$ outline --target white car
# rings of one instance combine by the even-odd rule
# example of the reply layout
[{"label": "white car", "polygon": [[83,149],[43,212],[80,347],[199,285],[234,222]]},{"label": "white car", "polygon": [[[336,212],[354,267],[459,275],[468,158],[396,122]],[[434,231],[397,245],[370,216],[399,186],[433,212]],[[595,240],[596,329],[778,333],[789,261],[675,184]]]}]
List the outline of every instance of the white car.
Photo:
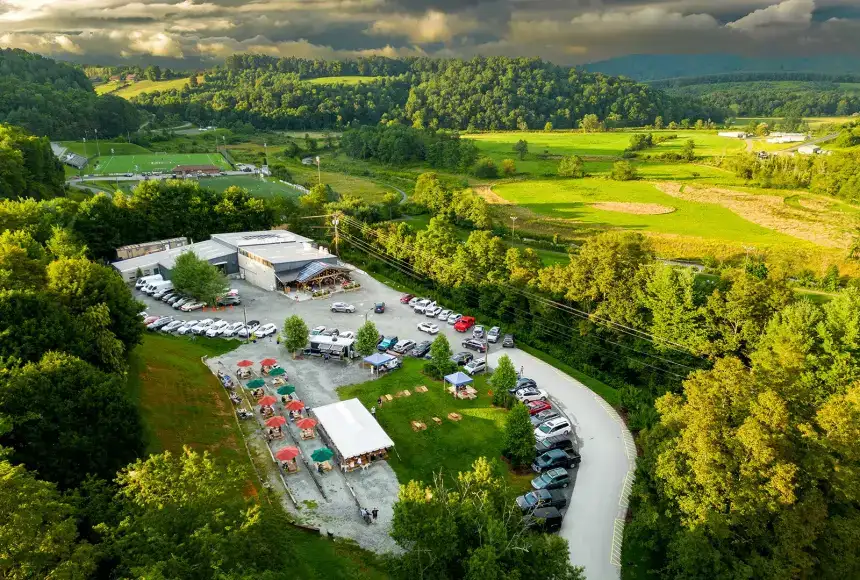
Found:
[{"label": "white car", "polygon": [[418,331],[426,332],[431,335],[439,333],[439,327],[435,324],[428,322],[422,322],[417,325]]},{"label": "white car", "polygon": [[208,328],[210,326],[216,322],[212,319],[204,319],[200,321],[192,328],[192,332],[197,335],[203,334]]},{"label": "white car", "polygon": [[207,337],[213,338],[220,335],[222,330],[230,324],[227,321],[221,320],[216,322],[209,326],[205,333]]},{"label": "white car", "polygon": [[498,341],[500,334],[500,328],[497,326],[493,326],[489,331],[487,335],[487,341],[491,343],[495,343]]},{"label": "white car", "polygon": [[467,363],[463,368],[464,372],[470,375],[473,375],[480,372],[484,372],[487,370],[486,359],[475,359]]},{"label": "white car", "polygon": [[568,435],[571,431],[571,425],[567,418],[559,417],[545,422],[538,426],[534,431],[535,437],[538,442],[553,436],[560,435]]},{"label": "white car", "polygon": [[258,328],[253,332],[259,337],[265,337],[276,333],[278,329],[276,325],[272,323],[268,323]]},{"label": "white car", "polygon": [[188,304],[194,302],[194,300],[186,297],[187,298],[181,298],[172,304],[173,309],[180,309],[183,305]]},{"label": "white car", "polygon": [[485,331],[483,326],[479,325],[476,325],[473,329],[473,330],[472,334],[473,338],[480,339],[484,338]]},{"label": "white car", "polygon": [[185,322],[181,320],[174,320],[160,329],[163,332],[173,332],[175,331],[185,324]]},{"label": "white car", "polygon": [[180,335],[185,335],[193,332],[192,330],[198,321],[190,321],[186,322],[176,330],[176,333]]},{"label": "white car", "polygon": [[434,306],[434,307],[425,309],[425,316],[429,318],[436,318],[441,311],[441,307],[438,306]]},{"label": "white car", "polygon": [[356,336],[354,332],[350,331],[343,331],[338,334],[338,338],[341,339],[354,339]]},{"label": "white car", "polygon": [[431,304],[434,304],[428,299],[422,299],[415,304],[413,308],[415,313],[419,313],[423,314],[427,307]]},{"label": "white car", "polygon": [[324,333],[326,331],[326,327],[324,326],[318,326],[311,329],[310,334],[312,336],[320,335]]},{"label": "white car", "polygon": [[423,302],[427,300],[427,299],[422,298],[418,297],[414,297],[408,301],[407,305],[414,308],[419,302]]},{"label": "white car", "polygon": [[180,310],[184,312],[190,312],[202,308],[205,304],[195,301],[189,301],[180,307]]},{"label": "white car", "polygon": [[437,316],[438,319],[442,321],[447,321],[448,317],[452,314],[452,310],[446,309],[440,312]]},{"label": "white car", "polygon": [[231,337],[235,335],[239,330],[243,328],[244,324],[241,322],[235,322],[228,325],[221,330],[220,335],[223,337]]},{"label": "white car", "polygon": [[518,400],[524,403],[540,400],[546,401],[548,397],[547,393],[543,390],[532,387],[527,387],[516,391],[515,396]]},{"label": "white car", "polygon": [[462,318],[462,314],[456,313],[454,313],[449,316],[447,320],[447,324],[452,325],[453,325],[457,322]]},{"label": "white car", "polygon": [[253,320],[249,321],[247,325],[243,325],[236,333],[236,336],[243,338],[247,338],[252,333],[260,327],[260,322]]},{"label": "white car", "polygon": [[336,312],[355,313],[355,306],[353,305],[342,302],[336,302],[331,305],[331,312]]},{"label": "white car", "polygon": [[146,319],[149,315],[146,311],[139,313],[139,314],[142,319]]}]

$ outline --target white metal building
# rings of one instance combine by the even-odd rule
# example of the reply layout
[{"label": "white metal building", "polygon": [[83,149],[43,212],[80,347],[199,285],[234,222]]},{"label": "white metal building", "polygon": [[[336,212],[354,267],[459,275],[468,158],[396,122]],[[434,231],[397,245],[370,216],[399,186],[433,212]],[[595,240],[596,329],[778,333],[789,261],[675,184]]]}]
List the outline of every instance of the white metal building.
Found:
[{"label": "white metal building", "polygon": [[313,408],[313,413],[319,421],[319,425],[324,434],[338,455],[341,462],[373,453],[382,451],[394,447],[394,443],[381,427],[376,420],[357,398],[353,398],[328,405]]}]

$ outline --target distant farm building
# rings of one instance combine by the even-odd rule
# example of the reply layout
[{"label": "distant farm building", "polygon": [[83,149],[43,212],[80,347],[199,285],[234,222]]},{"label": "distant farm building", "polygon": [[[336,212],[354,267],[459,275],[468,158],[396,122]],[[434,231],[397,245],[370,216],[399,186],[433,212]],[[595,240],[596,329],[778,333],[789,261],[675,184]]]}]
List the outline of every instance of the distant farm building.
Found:
[{"label": "distant farm building", "polygon": [[109,80],[113,82],[118,82],[121,80],[121,76],[119,75],[113,75],[109,77]]},{"label": "distant farm building", "polygon": [[806,145],[800,146],[797,150],[799,154],[804,155],[815,155],[821,153],[822,151],[820,147],[816,145]]},{"label": "distant farm building", "polygon": [[807,141],[807,135],[802,133],[787,133],[773,132],[767,140],[768,143],[784,144],[787,143],[797,143]]},{"label": "distant farm building", "polygon": [[217,175],[221,172],[220,168],[214,165],[180,165],[172,168],[172,173],[185,176],[190,175],[204,174],[209,175]]},{"label": "distant farm building", "polygon": [[724,131],[718,133],[718,136],[722,137],[743,139],[749,137],[749,134],[743,131]]},{"label": "distant farm building", "polygon": [[137,244],[127,245],[116,249],[117,259],[124,260],[167,250],[174,248],[183,247],[188,245],[188,239],[184,237],[178,237],[169,239]]},{"label": "distant farm building", "polygon": [[135,74],[128,74],[127,76],[126,74],[125,80],[131,82],[135,82],[137,79],[137,75]]}]

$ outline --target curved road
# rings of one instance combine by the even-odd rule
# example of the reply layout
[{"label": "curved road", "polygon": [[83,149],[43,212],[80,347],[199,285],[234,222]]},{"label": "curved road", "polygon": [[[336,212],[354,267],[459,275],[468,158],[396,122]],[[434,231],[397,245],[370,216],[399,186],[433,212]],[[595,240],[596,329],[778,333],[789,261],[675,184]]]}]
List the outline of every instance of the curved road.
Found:
[{"label": "curved road", "polygon": [[620,557],[621,537],[636,457],[636,449],[631,435],[616,412],[602,399],[578,381],[520,349],[499,349],[489,355],[490,366],[496,366],[499,357],[505,354],[509,356],[517,369],[523,368],[523,375],[533,379],[552,397],[554,406],[564,412],[575,425],[575,439],[579,444],[583,463],[573,472],[576,481],[560,533],[570,543],[571,563],[584,567],[587,580],[617,580],[620,576]]}]

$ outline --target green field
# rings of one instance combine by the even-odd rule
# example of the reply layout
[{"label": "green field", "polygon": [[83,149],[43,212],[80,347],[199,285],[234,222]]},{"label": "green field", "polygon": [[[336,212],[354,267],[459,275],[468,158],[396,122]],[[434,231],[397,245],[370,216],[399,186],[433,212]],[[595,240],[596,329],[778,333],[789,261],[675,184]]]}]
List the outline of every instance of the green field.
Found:
[{"label": "green field", "polygon": [[262,198],[282,196],[295,197],[302,195],[301,192],[293,188],[282,184],[277,180],[273,178],[268,178],[264,181],[260,181],[259,177],[243,176],[221,176],[201,179],[201,186],[218,191],[223,191],[232,186],[236,186],[245,189],[254,196]]},{"label": "green field", "polygon": [[106,156],[102,154],[89,170],[90,173],[100,175],[115,173],[144,172],[157,171],[168,172],[178,165],[214,165],[224,170],[229,170],[230,166],[221,154],[208,153],[189,154],[169,153],[163,154],[148,153],[144,154]]},{"label": "green field", "polygon": [[[806,245],[802,241],[755,224],[744,219],[727,208],[713,204],[693,202],[669,196],[647,182],[619,182],[598,178],[587,178],[579,180],[538,180],[501,184],[494,187],[494,193],[538,215],[558,219],[567,219],[592,228],[623,228],[628,230],[690,236],[751,244],[763,244]],[[675,208],[675,212],[659,215],[645,215],[598,209],[590,205],[598,202],[647,203]]]},{"label": "green field", "polygon": [[304,80],[310,84],[329,85],[334,85],[339,84],[348,85],[367,84],[375,82],[386,77],[378,76],[333,76],[329,77],[323,77]]},{"label": "green field", "polygon": [[99,141],[98,146],[94,140],[88,140],[86,144],[81,141],[61,141],[61,145],[65,147],[70,151],[77,154],[93,157],[100,151],[106,156],[110,156],[112,148],[115,155],[131,155],[148,154],[152,152],[147,149],[132,143],[121,142]]},{"label": "green field", "polygon": [[[322,183],[330,185],[335,192],[341,195],[350,195],[371,203],[381,201],[386,193],[396,193],[393,189],[375,182],[371,179],[323,170],[319,174]],[[318,173],[315,165],[308,166],[297,163],[289,163],[288,168],[293,178],[293,183],[306,184],[311,187],[318,183]],[[321,166],[325,167],[325,158]]]},{"label": "green field", "polygon": [[[113,81],[93,86],[95,90],[99,95],[106,94],[112,94],[119,97],[127,99],[146,93],[160,91],[165,91],[175,89],[180,89],[188,84],[188,78],[175,79],[158,81],[142,80],[136,82],[118,81]],[[198,83],[202,84],[204,80],[203,74],[197,77]]]},{"label": "green field", "polygon": [[[368,407],[375,405],[378,397],[385,394],[394,394],[405,389],[413,391],[416,386],[425,385],[429,389],[427,393],[413,392],[411,396],[396,398],[377,409],[376,418],[394,442],[399,455],[388,460],[402,484],[412,480],[429,482],[434,474],[440,471],[450,474],[469,470],[475,459],[482,456],[500,460],[504,436],[504,424],[507,413],[505,409],[492,406],[485,375],[477,376],[473,385],[479,394],[476,400],[456,400],[443,389],[441,382],[430,379],[422,374],[423,360],[404,357],[402,369],[366,383],[339,388],[338,393],[342,399],[357,397]],[[527,486],[528,477],[516,477],[511,474],[511,482],[515,488]],[[412,431],[411,421],[419,421],[427,424],[427,430]],[[447,414],[454,411],[464,417],[458,422],[448,420]],[[436,425],[431,417],[443,418],[442,425]]]}]

